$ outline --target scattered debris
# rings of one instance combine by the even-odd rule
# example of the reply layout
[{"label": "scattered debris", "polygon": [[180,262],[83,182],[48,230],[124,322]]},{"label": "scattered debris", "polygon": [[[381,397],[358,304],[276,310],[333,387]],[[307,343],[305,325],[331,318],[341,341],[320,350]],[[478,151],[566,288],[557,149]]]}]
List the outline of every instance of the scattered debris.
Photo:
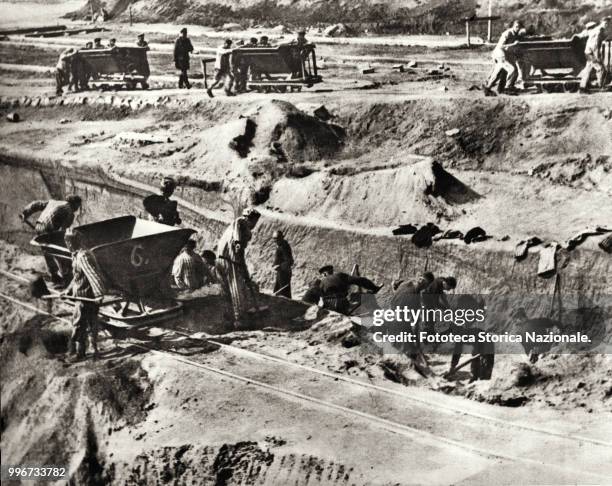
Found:
[{"label": "scattered debris", "polygon": [[474,227],[467,232],[464,237],[464,242],[467,244],[472,244],[470,243],[485,241],[488,237],[485,230],[480,227]]},{"label": "scattered debris", "polygon": [[453,128],[455,129],[450,129],[445,132],[446,136],[451,137],[453,137],[461,133],[461,129],[457,128]]},{"label": "scattered debris", "polygon": [[145,146],[153,144],[164,143],[169,143],[173,141],[169,137],[165,136],[161,136],[146,134],[135,132],[123,132],[118,134],[115,138],[119,141],[123,143],[127,143],[133,146]]},{"label": "scattered debris", "polygon": [[349,36],[353,34],[353,31],[349,27],[342,23],[338,23],[329,26],[323,30],[323,34],[327,37],[334,37]]},{"label": "scattered debris", "polygon": [[71,120],[67,118],[62,118],[59,122],[60,124],[64,124],[71,123]]},{"label": "scattered debris", "polygon": [[409,61],[408,66],[409,68],[413,68],[417,67],[418,63],[417,62],[413,60],[414,61]]},{"label": "scattered debris", "polygon": [[16,123],[20,121],[20,117],[18,113],[14,112],[8,114],[7,115],[6,117],[8,121]]},{"label": "scattered debris", "polygon": [[362,68],[362,74],[371,74],[375,73],[375,69],[372,67],[365,67],[367,68]]},{"label": "scattered debris", "polygon": [[535,236],[527,240],[523,240],[518,243],[515,249],[514,256],[517,261],[523,260],[527,256],[529,248],[540,244],[544,241],[539,238]]}]

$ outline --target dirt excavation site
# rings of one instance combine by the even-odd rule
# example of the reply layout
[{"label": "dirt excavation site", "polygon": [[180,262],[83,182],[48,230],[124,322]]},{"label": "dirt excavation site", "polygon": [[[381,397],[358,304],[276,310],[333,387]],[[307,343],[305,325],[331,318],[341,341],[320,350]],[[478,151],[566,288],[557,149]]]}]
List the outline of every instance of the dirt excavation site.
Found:
[{"label": "dirt excavation site", "polygon": [[[257,29],[226,32],[190,25],[192,89],[179,89],[171,52],[181,24],[127,23],[125,18],[102,24],[106,31],[47,37],[12,34],[0,39],[0,350],[2,483],[19,484],[27,480],[6,476],[8,467],[50,466],[66,468],[60,485],[391,485],[612,484],[612,97],[612,93],[526,93],[485,97],[481,86],[490,68],[491,45],[464,46],[461,36],[436,36],[414,43],[405,36],[322,39],[311,33],[323,82],[298,90],[254,90],[231,97],[218,90],[208,98],[198,60],[212,56],[223,38],[248,39]],[[32,281],[48,272],[41,248],[30,244],[37,232],[19,217],[29,202],[82,197],[73,228],[130,215],[146,228],[143,198],[159,192],[163,178],[173,178],[180,228],[193,229],[197,252],[215,250],[224,231],[249,206],[261,213],[245,256],[262,313],[237,328],[228,314],[224,286],[214,282],[192,292],[173,293],[173,313],[133,324],[99,315],[99,355],[69,360],[75,300],[35,298]],[[375,296],[378,303],[392,303],[398,280],[417,282],[424,272],[457,279],[450,295],[492,296],[541,320],[581,315],[598,337],[597,344],[577,354],[554,344],[538,355],[497,344],[491,374],[474,380],[474,361],[449,374],[452,353],[373,345],[367,336],[364,304],[348,316],[304,299],[325,264],[384,286]],[[98,36],[131,46],[143,31],[149,43],[150,88],[55,93],[55,67],[60,52]],[[28,4],[17,3],[9,27],[64,23],[71,29],[89,24],[57,17],[82,7],[81,2],[50,2],[48,17],[26,15]],[[291,299],[275,295],[275,232],[281,230],[293,252]],[[102,270],[131,275],[120,245]],[[503,331],[519,330],[519,312],[511,312]],[[131,252],[131,265],[149,264],[149,256]],[[276,43],[294,34],[264,29]],[[116,229],[102,225],[97,237],[105,238]],[[465,347],[461,363],[479,351]],[[117,289],[103,299],[126,298]],[[172,260],[162,269],[170,276]]]}]

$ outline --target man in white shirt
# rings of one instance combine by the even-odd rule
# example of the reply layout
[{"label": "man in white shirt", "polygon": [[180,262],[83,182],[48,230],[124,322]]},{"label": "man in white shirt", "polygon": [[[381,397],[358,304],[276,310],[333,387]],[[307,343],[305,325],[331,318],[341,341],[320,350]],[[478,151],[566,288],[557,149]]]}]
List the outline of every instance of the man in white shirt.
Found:
[{"label": "man in white shirt", "polygon": [[233,51],[232,46],[232,42],[230,39],[226,39],[223,45],[218,48],[216,52],[216,58],[214,67],[215,71],[215,81],[207,90],[208,96],[212,98],[213,96],[212,90],[220,86],[225,85],[225,91],[228,96],[233,96],[232,89],[233,83],[234,81],[232,55]]},{"label": "man in white shirt", "polygon": [[587,62],[581,74],[580,92],[587,92],[592,72],[596,71],[597,85],[599,88],[603,87],[605,72],[602,60],[602,45],[607,36],[607,28],[609,23],[610,17],[606,17],[597,25],[588,30],[588,35],[585,50],[585,54]]},{"label": "man in white shirt", "polygon": [[[490,93],[499,76],[501,71],[505,70],[507,75],[505,91],[512,93],[515,91],[515,83],[519,74],[519,68],[516,55],[512,51],[519,41],[522,25],[520,21],[515,20],[510,28],[502,33],[495,48],[491,54],[495,63],[492,71],[484,88],[486,93]],[[504,91],[500,87],[500,92]]]}]

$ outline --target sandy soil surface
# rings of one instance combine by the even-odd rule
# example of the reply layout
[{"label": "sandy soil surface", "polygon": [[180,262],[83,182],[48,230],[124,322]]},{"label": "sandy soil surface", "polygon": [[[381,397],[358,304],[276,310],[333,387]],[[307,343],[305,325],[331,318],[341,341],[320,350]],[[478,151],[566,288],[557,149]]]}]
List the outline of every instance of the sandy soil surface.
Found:
[{"label": "sandy soil surface", "polygon": [[[593,411],[570,407],[568,403],[592,392],[591,375],[583,378],[588,383],[564,394],[566,409],[546,410],[533,399],[519,408],[500,408],[422,389],[423,379],[403,361],[395,359],[395,374],[390,373],[391,359],[369,355],[340,344],[350,325],[339,316],[322,317],[311,329],[295,332],[278,330],[238,332],[216,336],[222,342],[289,361],[280,364],[256,355],[157,332],[153,329],[119,340],[103,335],[101,360],[68,366],[61,362],[70,326],[3,302],[2,330],[2,456],[11,463],[54,459],[68,464],[74,481],[84,482],[137,484],[152,482],[187,484],[193,479],[213,483],[224,477],[228,484],[406,484],[406,477],[418,484],[491,484],[516,484],[545,473],[554,483],[599,482],[609,473],[610,446],[603,445],[609,436],[609,408]],[[10,245],[2,244],[2,267],[25,277],[41,265],[41,259],[23,254]],[[555,399],[557,388],[531,385],[537,396]],[[2,276],[2,291],[30,300]],[[333,375],[319,375],[294,365],[307,366]],[[409,386],[393,383],[402,375]],[[372,449],[369,445],[384,442],[385,447]],[[356,380],[352,382],[335,379],[334,375]],[[18,371],[19,379],[5,379]],[[590,361],[589,366],[607,365]]]},{"label": "sandy soil surface", "polygon": [[[190,91],[178,90],[170,67],[175,25],[159,25],[146,32],[151,43],[151,90],[73,93],[55,99],[51,68],[65,45],[81,45],[87,37],[1,42],[0,91],[2,113],[19,112],[20,123],[0,122],[4,198],[1,205],[2,237],[25,244],[29,236],[13,213],[24,197],[42,197],[74,190],[87,194],[90,207],[83,210],[83,220],[140,210],[140,197],[167,175],[177,177],[184,219],[200,229],[199,238],[209,245],[239,205],[257,203],[265,216],[248,255],[256,279],[267,289],[272,279],[268,233],[282,226],[298,251],[294,288],[299,295],[319,265],[331,260],[348,268],[356,262],[376,281],[415,277],[424,267],[441,276],[456,271],[462,289],[479,292],[523,290],[550,295],[552,284],[535,276],[539,249],[531,250],[526,262],[515,264],[511,253],[518,240],[533,236],[562,243],[585,228],[612,223],[612,94],[583,95],[564,93],[485,98],[479,88],[489,63],[487,50],[407,47],[414,39],[367,39],[346,45],[321,44],[324,83],[298,93],[256,93],[208,99],[198,78]],[[219,484],[407,484],[458,484],[525,483],[544,476],[552,483],[602,483],[609,477],[612,369],[609,355],[547,355],[531,365],[524,354],[498,355],[492,381],[470,383],[467,371],[445,380],[450,357],[430,355],[432,376],[425,379],[405,357],[377,353],[357,345],[349,320],[324,313],[308,324],[279,312],[254,331],[230,332],[210,309],[220,309],[217,295],[191,305],[186,320],[173,323],[200,338],[212,333],[231,349],[157,331],[144,335],[103,337],[104,357],[98,362],[66,366],[62,360],[70,329],[0,299],[2,382],[2,452],[7,461],[66,461],[76,482],[167,483],[187,484],[197,479]],[[597,245],[603,236],[590,238],[570,255],[563,288],[590,296],[611,293],[610,259]],[[492,238],[469,246],[461,241],[435,243],[430,250],[416,249],[405,236],[392,239],[391,230],[400,224],[431,222],[461,232],[481,225]],[[29,277],[42,269],[42,259],[3,242],[0,246],[0,267]],[[191,35],[206,56],[225,34],[194,28]],[[142,26],[111,25],[108,34],[129,45]],[[28,300],[24,287],[0,276],[0,292]],[[417,66],[400,74],[391,65],[417,59]],[[242,376],[249,384],[211,371],[211,367]],[[114,193],[104,180],[130,181]],[[325,120],[313,114],[323,104],[332,116]],[[281,364],[243,351],[257,352],[286,361]],[[334,374],[330,378],[299,366]],[[363,67],[374,67],[374,74],[362,74]],[[380,42],[395,44],[381,52]]]}]

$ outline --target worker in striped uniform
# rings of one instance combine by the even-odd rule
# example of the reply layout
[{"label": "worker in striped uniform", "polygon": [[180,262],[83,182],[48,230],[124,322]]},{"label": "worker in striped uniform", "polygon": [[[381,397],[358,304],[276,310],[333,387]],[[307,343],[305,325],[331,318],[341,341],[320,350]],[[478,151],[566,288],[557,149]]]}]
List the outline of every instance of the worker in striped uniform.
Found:
[{"label": "worker in striped uniform", "polygon": [[81,206],[81,198],[75,195],[71,195],[64,200],[50,200],[46,201],[40,200],[34,201],[29,204],[22,210],[21,217],[22,220],[29,223],[28,218],[35,213],[41,212],[34,226],[36,233],[41,234],[65,230],[71,226],[74,221],[74,214]]},{"label": "worker in striped uniform", "polygon": [[72,263],[73,279],[63,294],[82,299],[75,301],[73,316],[73,331],[70,339],[69,354],[72,357],[76,355],[76,359],[82,359],[86,356],[88,334],[90,338],[95,359],[99,356],[97,339],[98,331],[97,316],[100,302],[105,290],[104,282],[96,263],[94,255],[90,252],[83,248],[81,235],[76,231],[68,230],[65,236],[66,245],[72,254]]},{"label": "worker in striped uniform", "polygon": [[[63,200],[50,200],[46,201],[42,200],[33,201],[25,207],[20,215],[21,219],[30,226],[32,226],[38,235],[60,231],[65,231],[74,223],[75,213],[81,206],[81,198],[76,195],[72,195]],[[45,258],[48,270],[49,277],[53,283],[64,283],[68,276],[61,274],[61,267],[53,257],[45,254]],[[33,226],[29,220],[30,216],[40,211],[37,221]]]},{"label": "worker in striped uniform", "polygon": [[195,290],[201,288],[205,283],[205,267],[203,258],[195,252],[196,242],[193,240],[188,240],[174,261],[172,271],[173,283],[181,290]]},{"label": "worker in striped uniform", "polygon": [[242,216],[237,218],[226,230],[219,241],[217,247],[217,256],[216,265],[219,278],[228,302],[231,306],[235,320],[234,325],[237,329],[243,326],[242,320],[249,314],[257,313],[256,292],[255,284],[252,282],[245,259],[245,251],[252,237],[252,233],[261,215],[256,209],[249,208],[244,211]]}]

